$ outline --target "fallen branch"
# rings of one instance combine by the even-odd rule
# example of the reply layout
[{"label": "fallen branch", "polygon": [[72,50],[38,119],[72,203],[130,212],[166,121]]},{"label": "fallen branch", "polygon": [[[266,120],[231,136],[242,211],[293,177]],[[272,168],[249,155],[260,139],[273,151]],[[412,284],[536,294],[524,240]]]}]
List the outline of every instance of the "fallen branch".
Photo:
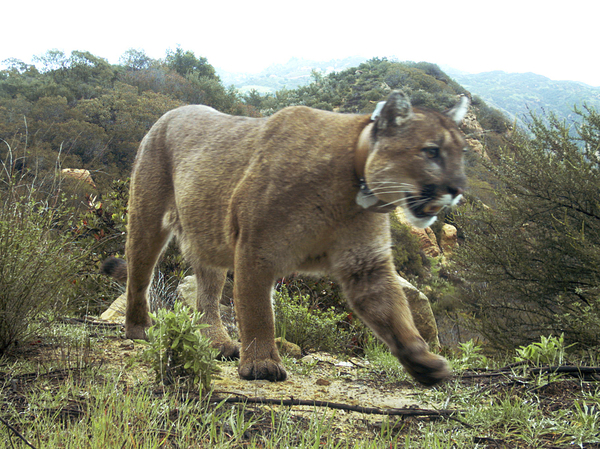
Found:
[{"label": "fallen branch", "polygon": [[[568,374],[575,377],[587,378],[591,380],[600,380],[600,374],[600,367],[595,367],[573,366],[564,365],[562,366],[555,366],[533,367],[526,368],[524,374],[532,375],[549,374]],[[456,376],[461,379],[485,378],[502,377],[516,379],[513,369],[518,365],[510,365],[510,366],[495,370],[474,372],[472,371],[466,371]],[[522,381],[526,379],[523,378],[517,378]]]},{"label": "fallen branch", "polygon": [[102,328],[119,328],[125,326],[121,323],[106,322],[96,321],[91,319],[83,318],[67,318],[65,317],[60,319],[60,321],[65,323],[72,324],[83,324],[95,327]]},{"label": "fallen branch", "polygon": [[[11,431],[18,437],[28,446],[33,449],[37,449],[33,445],[28,442],[26,438],[22,435],[4,419],[0,417],[0,421]],[[12,447],[12,442],[11,445]]]},{"label": "fallen branch", "polygon": [[547,374],[568,374],[575,377],[588,378],[595,380],[600,380],[600,377],[594,377],[600,375],[600,367],[557,366],[547,366],[549,367],[531,368],[527,371],[532,375]]},{"label": "fallen branch", "polygon": [[367,414],[374,414],[396,416],[436,417],[448,417],[461,411],[457,410],[431,410],[415,408],[400,408],[386,409],[357,406],[347,404],[313,400],[287,399],[272,399],[264,398],[242,397],[237,396],[221,399],[212,397],[210,401],[229,403],[264,404],[290,406],[300,406],[323,407],[341,410],[357,412]]}]

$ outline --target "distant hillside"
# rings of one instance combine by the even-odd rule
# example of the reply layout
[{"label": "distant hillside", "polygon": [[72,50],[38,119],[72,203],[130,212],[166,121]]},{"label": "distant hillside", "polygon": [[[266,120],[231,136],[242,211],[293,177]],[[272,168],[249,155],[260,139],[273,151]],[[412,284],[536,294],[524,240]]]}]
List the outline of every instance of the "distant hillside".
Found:
[{"label": "distant hillside", "polygon": [[[515,116],[521,123],[531,110],[541,115],[553,110],[560,117],[568,120],[574,118],[573,106],[587,104],[600,110],[600,88],[573,81],[554,81],[546,77],[532,73],[508,73],[500,71],[487,72],[478,74],[470,74],[445,67],[441,67],[445,72],[472,94],[481,97],[488,105],[501,111],[513,120]],[[224,86],[234,86],[245,94],[253,89],[261,93],[273,93],[284,88],[293,89],[310,84],[313,70],[325,75],[358,66],[367,59],[360,56],[329,61],[317,61],[294,58],[284,64],[273,65],[258,74],[231,73],[216,68]]]},{"label": "distant hillside", "polygon": [[244,93],[254,89],[262,93],[274,93],[282,88],[293,89],[305,85],[311,82],[311,75],[314,70],[324,75],[357,66],[367,59],[363,57],[351,57],[343,59],[339,59],[328,61],[316,61],[297,58],[290,59],[287,63],[273,65],[257,74],[234,73],[216,69],[224,86],[234,86],[239,90]]},{"label": "distant hillside", "polygon": [[562,118],[568,121],[576,117],[573,111],[574,105],[581,106],[585,103],[600,110],[600,88],[573,81],[554,81],[546,77],[532,73],[506,73],[502,71],[496,71],[477,74],[466,74],[456,71],[445,69],[447,73],[456,81],[473,94],[481,97],[487,104],[500,110],[512,118],[517,118],[520,122],[532,111],[538,114],[546,113],[552,111]]}]

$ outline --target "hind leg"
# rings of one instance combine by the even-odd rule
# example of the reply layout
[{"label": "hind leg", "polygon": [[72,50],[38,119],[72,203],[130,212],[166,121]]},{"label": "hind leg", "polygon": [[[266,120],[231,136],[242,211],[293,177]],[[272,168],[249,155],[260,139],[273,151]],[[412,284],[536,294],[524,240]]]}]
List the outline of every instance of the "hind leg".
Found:
[{"label": "hind leg", "polygon": [[160,204],[155,204],[154,199],[146,199],[137,197],[133,188],[129,205],[130,210],[126,248],[127,272],[127,286],[126,290],[127,300],[125,326],[126,338],[135,339],[146,339],[145,330],[152,325],[149,315],[149,308],[147,295],[151,282],[154,268],[163,251],[171,237],[171,231],[163,226],[163,220],[164,214],[159,211]]},{"label": "hind leg", "polygon": [[220,300],[224,284],[226,280],[227,270],[200,266],[194,266],[197,283],[197,309],[203,313],[202,322],[210,325],[210,327],[203,329],[201,332],[212,340],[212,345],[220,351],[219,357],[229,359],[239,357],[239,345],[233,342],[227,332],[222,322],[220,314]]}]

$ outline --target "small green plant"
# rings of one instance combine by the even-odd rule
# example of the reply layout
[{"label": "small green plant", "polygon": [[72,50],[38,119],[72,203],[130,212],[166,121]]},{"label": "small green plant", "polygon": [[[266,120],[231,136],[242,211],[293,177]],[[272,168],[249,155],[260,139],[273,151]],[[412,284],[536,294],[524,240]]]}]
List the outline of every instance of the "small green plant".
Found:
[{"label": "small green plant", "polygon": [[481,353],[484,348],[474,340],[472,339],[463,343],[459,343],[460,355],[452,360],[452,367],[457,370],[462,370],[474,367],[486,367],[489,363],[488,359]]},{"label": "small green plant", "polygon": [[516,350],[517,354],[515,358],[515,362],[530,362],[536,366],[545,365],[562,365],[565,360],[566,350],[574,345],[565,346],[564,337],[562,333],[559,337],[551,336],[548,337],[542,336],[540,342],[535,342],[526,346],[521,346]]},{"label": "small green plant", "polygon": [[142,355],[144,359],[151,361],[158,380],[167,385],[173,383],[176,378],[186,378],[193,384],[200,383],[202,389],[208,389],[212,379],[212,375],[218,371],[215,360],[218,351],[212,347],[209,339],[201,334],[201,329],[208,327],[209,325],[199,323],[201,313],[192,310],[180,302],[175,302],[173,310],[160,309],[155,313],[150,315],[155,322],[154,326],[150,327],[147,332],[148,342],[140,341],[148,345]]},{"label": "small green plant", "polygon": [[288,341],[296,344],[304,350],[309,349],[326,351],[339,353],[344,351],[351,339],[350,332],[339,327],[338,324],[346,318],[347,313],[339,313],[332,307],[326,310],[321,310],[316,307],[311,307],[309,296],[300,294],[290,295],[284,284],[279,291],[275,293],[274,300],[276,320],[276,336],[284,338]]},{"label": "small green plant", "polygon": [[584,443],[596,443],[600,442],[600,412],[596,406],[590,405],[583,403],[575,402],[574,406],[574,410],[567,411],[563,411],[561,423],[565,424],[563,431],[567,434],[571,436],[572,442],[582,448]]}]

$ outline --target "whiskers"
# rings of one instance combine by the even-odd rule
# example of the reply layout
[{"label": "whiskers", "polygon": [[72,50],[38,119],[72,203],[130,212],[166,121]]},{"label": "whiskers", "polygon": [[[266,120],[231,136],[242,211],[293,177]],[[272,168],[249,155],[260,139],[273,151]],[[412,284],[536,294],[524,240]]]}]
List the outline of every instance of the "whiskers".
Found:
[{"label": "whiskers", "polygon": [[383,195],[383,194],[390,195],[399,195],[399,198],[395,200],[379,206],[379,207],[398,206],[407,207],[410,201],[414,205],[418,206],[426,203],[428,198],[423,198],[420,194],[416,194],[414,185],[407,183],[400,183],[393,181],[378,181],[369,186],[370,192],[368,196]]}]

